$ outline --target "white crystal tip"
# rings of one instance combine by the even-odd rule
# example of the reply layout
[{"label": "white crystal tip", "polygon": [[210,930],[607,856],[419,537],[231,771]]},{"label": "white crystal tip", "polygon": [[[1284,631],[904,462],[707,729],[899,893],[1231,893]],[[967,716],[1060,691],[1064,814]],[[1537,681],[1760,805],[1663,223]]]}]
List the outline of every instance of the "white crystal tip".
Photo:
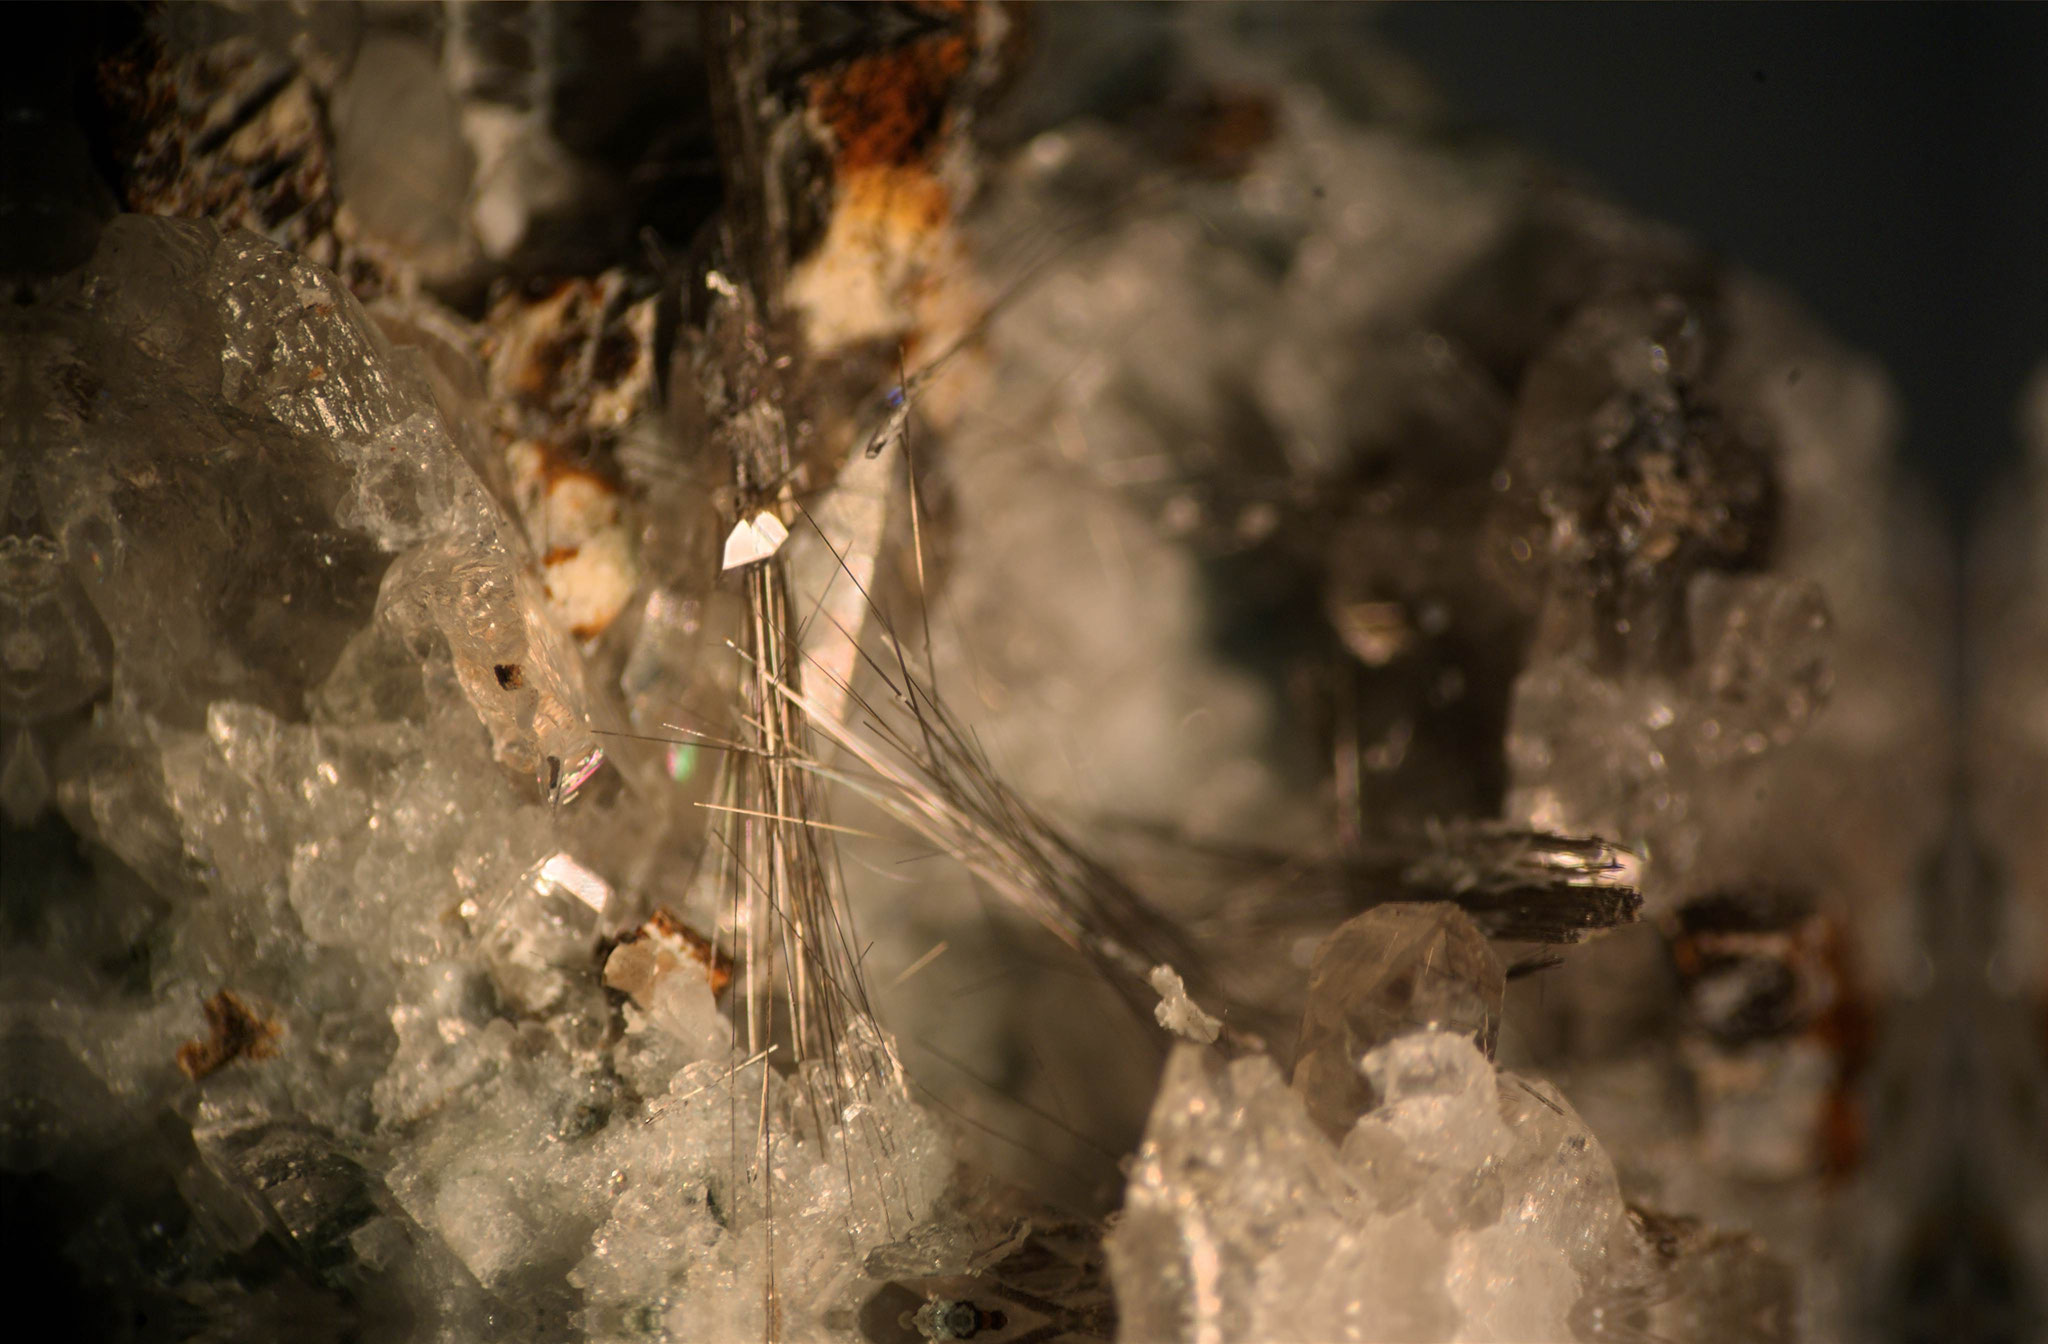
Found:
[{"label": "white crystal tip", "polygon": [[764,510],[749,518],[742,518],[729,533],[724,545],[722,569],[728,571],[756,563],[775,555],[790,536],[786,527],[773,513]]}]

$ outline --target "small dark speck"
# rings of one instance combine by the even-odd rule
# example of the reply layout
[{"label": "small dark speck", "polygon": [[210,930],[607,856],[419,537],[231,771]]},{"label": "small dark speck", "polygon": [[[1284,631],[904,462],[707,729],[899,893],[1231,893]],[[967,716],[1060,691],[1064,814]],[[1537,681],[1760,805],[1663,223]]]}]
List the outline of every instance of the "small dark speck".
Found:
[{"label": "small dark speck", "polygon": [[1767,83],[1767,73],[1762,68],[1752,70],[1751,75],[1752,81],[1759,85]]},{"label": "small dark speck", "polygon": [[523,674],[519,664],[497,664],[493,669],[497,681],[501,688],[514,691],[523,685]]},{"label": "small dark speck", "polygon": [[1787,370],[1786,379],[1788,385],[1797,385],[1803,376],[1803,368],[1795,366]]}]

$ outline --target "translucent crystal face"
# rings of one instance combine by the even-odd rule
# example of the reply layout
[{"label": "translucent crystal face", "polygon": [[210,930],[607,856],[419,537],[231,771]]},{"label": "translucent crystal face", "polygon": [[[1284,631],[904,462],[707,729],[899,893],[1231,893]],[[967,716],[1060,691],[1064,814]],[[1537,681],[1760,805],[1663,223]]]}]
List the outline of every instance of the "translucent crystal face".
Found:
[{"label": "translucent crystal face", "polygon": [[1378,906],[1346,922],[1318,947],[1310,971],[1308,1006],[1304,1012],[1293,1085],[1317,1123],[1336,1138],[1375,1101],[1378,1089],[1360,1069],[1367,1053],[1400,1035],[1424,1029],[1467,1035],[1489,1058],[1497,1044],[1505,982],[1503,968],[1486,940],[1462,909],[1448,903],[1404,902]]},{"label": "translucent crystal face", "polygon": [[[566,799],[603,760],[588,721],[580,669],[537,601],[515,535],[459,451],[417,365],[390,345],[333,275],[257,238],[187,221],[122,215],[107,225],[90,260],[5,316],[12,390],[36,402],[9,416],[0,487],[0,798],[10,825],[82,837],[110,873],[73,917],[53,907],[42,921],[53,965],[92,966],[91,936],[153,939],[139,969],[148,997],[96,1028],[67,1025],[73,988],[54,994],[40,1035],[141,1107],[161,1104],[165,1066],[174,1060],[207,1098],[193,1135],[213,1180],[269,1207],[287,1240],[323,1266],[352,1258],[352,1238],[376,1242],[377,1183],[354,1159],[380,1101],[407,1117],[428,1114],[496,1070],[506,1042],[485,1025],[510,1003],[561,1005],[591,954],[603,880],[550,844],[545,801]],[[504,972],[484,1007],[393,1002],[407,969],[469,952]],[[498,917],[473,937],[459,914],[466,898]],[[204,1001],[213,1038],[189,1037]]]},{"label": "translucent crystal face", "polygon": [[[506,763],[528,773],[566,788],[588,769],[595,747],[582,717],[580,675],[538,609],[508,526],[454,446],[418,368],[390,349],[354,300],[329,273],[259,241],[180,221],[120,217],[106,228],[92,262],[14,324],[29,360],[51,366],[47,377],[27,380],[49,403],[19,424],[28,437],[8,458],[0,599],[9,605],[6,695],[11,717],[47,716],[102,689],[154,716],[191,725],[213,700],[245,701],[297,721],[326,697],[417,695],[401,685],[364,686],[377,646],[436,638]],[[523,669],[514,686],[492,674],[501,665]]]}]

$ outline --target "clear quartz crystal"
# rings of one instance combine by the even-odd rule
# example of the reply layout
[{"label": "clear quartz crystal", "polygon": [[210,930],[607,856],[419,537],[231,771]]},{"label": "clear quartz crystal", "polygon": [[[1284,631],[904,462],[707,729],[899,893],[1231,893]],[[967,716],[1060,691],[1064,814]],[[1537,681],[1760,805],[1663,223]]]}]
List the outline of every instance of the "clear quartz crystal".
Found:
[{"label": "clear quartz crystal", "polygon": [[1485,938],[1462,910],[1446,902],[1398,902],[1376,907],[1347,921],[1318,946],[1311,967],[1307,1002],[1292,1085],[1317,1123],[1333,1136],[1341,1136],[1382,1091],[1382,1082],[1362,1074],[1360,1065],[1369,1050],[1407,1032],[1434,1029],[1465,1034],[1489,1057],[1497,1044],[1505,983],[1504,970]]},{"label": "clear quartz crystal", "polygon": [[543,1012],[556,1006],[568,992],[570,977],[587,970],[597,940],[600,918],[612,895],[605,881],[566,853],[557,852],[530,869],[490,907],[479,912],[483,947],[506,999],[527,1011]]}]

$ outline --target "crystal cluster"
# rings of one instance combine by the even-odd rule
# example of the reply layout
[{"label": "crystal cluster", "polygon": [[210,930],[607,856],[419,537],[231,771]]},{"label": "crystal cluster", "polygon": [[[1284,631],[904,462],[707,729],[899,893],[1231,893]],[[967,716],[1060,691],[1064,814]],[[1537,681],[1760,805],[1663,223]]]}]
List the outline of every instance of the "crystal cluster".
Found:
[{"label": "crystal cluster", "polygon": [[1644,1337],[1677,1340],[1769,1340],[1791,1338],[1791,1283],[1750,1245],[1658,1249],[1620,1195],[1611,1158],[1554,1087],[1494,1069],[1468,1037],[1424,1029],[1364,1052],[1355,1067],[1380,1101],[1334,1140],[1313,1122],[1269,1059],[1253,1057],[1220,1066],[1192,1046],[1178,1046],[1169,1063],[1109,1251],[1126,1338],[1152,1340],[1512,1341]]},{"label": "crystal cluster", "polygon": [[[1910,904],[1947,779],[1930,530],[1894,488],[1885,385],[1767,287],[1502,144],[1449,137],[1431,97],[1354,15],[1098,8],[449,4],[187,8],[97,66],[107,152],[42,113],[0,120],[0,151],[76,161],[21,218],[62,223],[1,269],[10,435],[0,466],[0,814],[7,828],[0,1161],[49,1272],[136,1336],[476,1340],[1748,1341],[1845,1336],[1853,1269],[1922,1235],[1876,1193],[1929,1122],[1872,1115],[1879,1004],[1969,960],[1927,971]],[[1977,712],[1979,769],[2013,786],[1985,824],[2030,835],[2039,621],[2013,618]],[[1997,967],[2016,1018],[2044,980],[2026,915]],[[2038,544],[2017,541],[1999,569],[2014,613],[2039,589]],[[2027,1115],[2000,1113],[1994,1142],[2024,1149]]]},{"label": "crystal cluster", "polygon": [[1228,1062],[1184,1044],[1170,1057],[1108,1253],[1130,1339],[1453,1341],[1565,1339],[1775,1340],[1793,1337],[1792,1277],[1750,1238],[1705,1235],[1625,1204],[1612,1159],[1558,1090],[1490,1063],[1500,1023],[1501,966],[1468,918],[1451,904],[1395,903],[1353,918],[1317,947],[1291,1087],[1264,1055]]},{"label": "crystal cluster", "polygon": [[[128,984],[66,986],[19,1023],[24,1039],[77,1063],[23,1069],[24,1115],[69,1113],[64,1070],[83,1068],[132,1124],[163,1110],[190,1123],[186,1262],[154,1276],[172,1293],[195,1291],[268,1228],[305,1264],[308,1290],[408,1320],[406,1338],[548,1337],[568,1328],[594,1339],[759,1333],[767,1311],[795,1338],[855,1302],[860,1254],[923,1219],[953,1173],[951,1142],[911,1101],[888,1044],[869,1034],[791,1075],[736,1056],[711,957],[675,956],[677,924],[611,951],[611,981],[632,997],[621,1033],[600,983],[604,938],[622,915],[612,855],[590,837],[646,805],[610,784],[611,803],[575,801],[603,766],[580,657],[554,621],[516,529],[457,446],[416,347],[395,347],[331,275],[265,241],[202,224],[124,215],[107,224],[91,262],[53,288],[17,327],[21,350],[54,371],[31,457],[9,465],[13,677],[9,823],[68,827],[113,875],[102,908],[138,883],[140,928],[44,927],[44,955],[58,965],[137,940]],[[102,1138],[89,1133],[9,1143],[29,1171],[89,1158]],[[764,1301],[757,1272],[781,1264],[777,1299]]]}]

